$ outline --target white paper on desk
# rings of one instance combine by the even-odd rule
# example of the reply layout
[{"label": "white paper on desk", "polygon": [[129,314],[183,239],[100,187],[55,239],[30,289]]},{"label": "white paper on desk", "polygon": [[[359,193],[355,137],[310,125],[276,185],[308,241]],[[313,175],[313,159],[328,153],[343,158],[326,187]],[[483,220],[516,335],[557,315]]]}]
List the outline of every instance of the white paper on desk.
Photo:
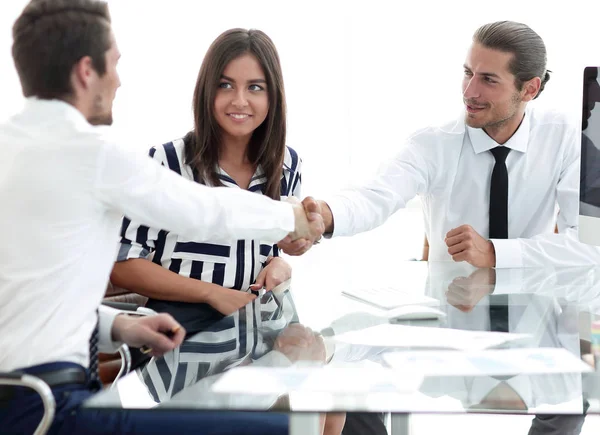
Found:
[{"label": "white paper on desk", "polygon": [[277,368],[244,366],[229,370],[212,387],[214,392],[249,394],[281,394],[293,392],[320,392],[334,394],[364,393],[381,391],[416,392],[420,386],[424,377],[418,372],[414,373],[401,372],[388,368],[368,366],[364,367],[293,367]]},{"label": "white paper on desk", "polygon": [[333,341],[355,345],[376,347],[405,348],[410,347],[436,349],[477,350],[498,347],[511,342],[520,341],[525,342],[531,337],[526,334],[517,334],[500,332],[472,331],[444,328],[422,327],[391,324],[383,324],[360,330],[348,332],[332,337]]},{"label": "white paper on desk", "polygon": [[393,368],[406,371],[419,370],[426,375],[445,376],[476,376],[485,375],[490,376],[528,374],[556,374],[590,372],[591,368],[570,352],[562,348],[526,348],[522,349],[500,349],[462,352],[454,351],[415,351],[393,352],[383,354],[384,360]]},{"label": "white paper on desk", "polygon": [[158,405],[151,396],[146,386],[140,379],[137,372],[133,371],[118,381],[116,387],[118,391],[121,402],[122,408],[145,409],[152,408]]}]

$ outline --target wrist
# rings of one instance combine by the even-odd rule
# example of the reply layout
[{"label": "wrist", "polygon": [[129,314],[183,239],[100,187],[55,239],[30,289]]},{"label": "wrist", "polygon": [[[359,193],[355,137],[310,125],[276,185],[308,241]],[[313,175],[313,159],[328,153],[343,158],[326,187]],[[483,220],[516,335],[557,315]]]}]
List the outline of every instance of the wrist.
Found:
[{"label": "wrist", "polygon": [[123,336],[123,332],[130,324],[133,320],[125,313],[120,313],[114,319],[111,331],[111,340],[114,342],[124,342]]},{"label": "wrist", "polygon": [[295,224],[294,231],[290,235],[293,240],[304,237],[301,230],[302,227],[307,228],[307,221],[306,214],[302,205],[300,204],[293,204],[294,216]]},{"label": "wrist", "polygon": [[334,226],[333,219],[333,215],[330,207],[326,202],[322,200],[318,200],[317,203],[319,204],[320,210],[322,216],[325,229],[324,234],[327,235],[333,233]]},{"label": "wrist", "polygon": [[216,284],[200,281],[203,285],[198,288],[199,294],[199,298],[198,302],[203,303],[210,305],[214,308],[218,300],[218,298],[222,296],[223,292],[222,293],[223,287]]}]

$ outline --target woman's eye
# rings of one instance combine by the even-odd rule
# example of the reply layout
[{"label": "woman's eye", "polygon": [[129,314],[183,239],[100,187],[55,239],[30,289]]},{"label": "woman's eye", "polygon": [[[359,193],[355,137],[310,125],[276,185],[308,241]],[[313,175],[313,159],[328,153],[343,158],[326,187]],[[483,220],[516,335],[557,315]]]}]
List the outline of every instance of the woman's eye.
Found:
[{"label": "woman's eye", "polygon": [[224,82],[222,82],[219,84],[219,88],[226,89],[231,89],[232,87],[230,83]]},{"label": "woman's eye", "polygon": [[249,90],[254,91],[261,91],[265,89],[261,86],[254,84],[249,86]]}]

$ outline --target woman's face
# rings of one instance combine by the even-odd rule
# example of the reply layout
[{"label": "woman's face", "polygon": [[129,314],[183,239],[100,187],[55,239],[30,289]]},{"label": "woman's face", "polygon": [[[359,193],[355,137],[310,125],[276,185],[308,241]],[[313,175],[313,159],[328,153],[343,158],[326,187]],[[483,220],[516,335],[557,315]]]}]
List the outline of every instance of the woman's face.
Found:
[{"label": "woman's face", "polygon": [[268,92],[265,74],[256,58],[249,53],[234,59],[227,64],[220,79],[214,103],[215,117],[225,137],[238,139],[245,138],[249,140],[254,130],[260,126],[266,118],[269,108]]}]

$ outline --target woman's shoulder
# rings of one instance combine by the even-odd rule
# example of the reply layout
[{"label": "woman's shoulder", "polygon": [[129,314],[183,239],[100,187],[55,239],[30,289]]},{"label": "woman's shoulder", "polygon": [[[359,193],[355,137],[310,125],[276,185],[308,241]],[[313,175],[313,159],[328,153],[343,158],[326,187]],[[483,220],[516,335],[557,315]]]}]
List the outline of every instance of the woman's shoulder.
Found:
[{"label": "woman's shoulder", "polygon": [[283,166],[284,170],[287,170],[291,172],[296,172],[300,168],[301,159],[298,154],[292,147],[286,146],[285,150],[284,161]]},{"label": "woman's shoulder", "polygon": [[185,163],[185,145],[184,138],[179,138],[161,145],[152,147],[149,151],[149,155],[156,160],[158,160],[161,164],[178,173],[187,172],[188,168]]}]

